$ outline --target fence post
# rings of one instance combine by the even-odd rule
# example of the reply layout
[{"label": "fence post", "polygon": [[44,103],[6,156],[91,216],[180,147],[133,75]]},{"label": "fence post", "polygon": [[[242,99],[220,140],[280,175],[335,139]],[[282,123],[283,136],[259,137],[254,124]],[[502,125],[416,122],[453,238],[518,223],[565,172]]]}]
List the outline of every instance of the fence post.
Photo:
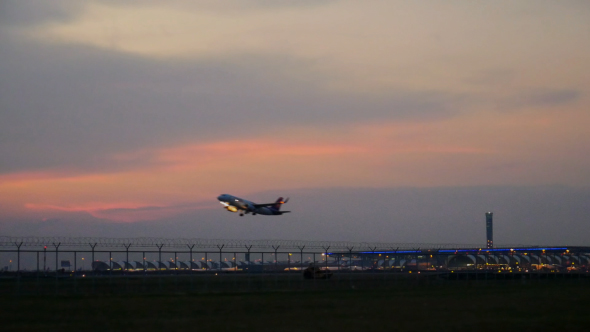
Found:
[{"label": "fence post", "polygon": [[92,256],[91,269],[94,270],[92,264],[93,264],[95,260],[94,259],[95,248],[97,245],[97,243],[92,244],[90,243],[88,244],[91,246],[92,252]]},{"label": "fence post", "polygon": [[274,255],[275,265],[274,269],[275,279],[275,289],[278,289],[278,272],[279,274],[278,267],[278,254],[277,252],[280,245],[276,246],[276,248],[273,244],[272,247],[274,250]]},{"label": "fence post", "polygon": [[305,245],[301,247],[299,246],[297,246],[300,251],[300,267],[302,271],[303,269],[303,251],[305,247]]},{"label": "fence post", "polygon": [[14,242],[17,247],[17,277],[21,276],[20,275],[20,247],[21,247],[23,243],[22,241],[19,243]]},{"label": "fence post", "polygon": [[56,252],[56,261],[55,266],[56,264],[55,275],[55,293],[57,296],[58,292],[58,273],[57,269],[58,265],[58,249],[61,243],[58,243],[57,246],[54,242],[53,245],[55,246]]},{"label": "fence post", "polygon": [[56,259],[55,266],[56,276],[57,278],[58,264],[58,249],[61,243],[58,243],[57,246],[54,242],[53,245],[55,246],[56,250]]},{"label": "fence post", "polygon": [[370,258],[372,274],[371,275],[371,284],[374,282],[375,278],[376,268],[375,255],[375,251],[377,248],[376,246],[374,247],[369,246],[368,248],[370,249],[372,253]]},{"label": "fence post", "polygon": [[250,253],[252,246],[252,245],[249,246],[245,245],[245,247],[247,250],[247,258],[246,256],[247,265],[248,273],[247,271],[248,277],[247,275],[248,284],[248,288],[250,291],[251,287],[251,276],[250,276],[252,265],[251,267]]},{"label": "fence post", "polygon": [[280,245],[275,247],[273,244],[272,247],[274,249],[275,255],[274,253],[275,257],[275,273],[278,272],[278,256],[277,251],[280,246]]},{"label": "fence post", "polygon": [[347,247],[347,248],[349,252],[348,268],[349,272],[349,277],[351,288],[353,288],[354,287],[352,283],[352,251],[354,248],[354,246],[350,247]]},{"label": "fence post", "polygon": [[192,251],[195,245],[194,243],[192,246],[190,246],[187,244],[188,249],[189,247],[190,252],[190,256],[189,260],[190,258],[189,264],[190,262],[189,269],[191,272],[192,270],[192,261],[193,263],[192,255]]},{"label": "fence post", "polygon": [[250,272],[250,251],[252,247],[252,245],[248,246],[245,245],[245,247],[247,250],[247,255],[246,260],[248,263],[248,272]]},{"label": "fence post", "polygon": [[127,244],[129,245],[125,244],[124,245],[126,249],[126,260],[124,270],[124,274],[126,274],[127,270],[127,264],[129,264],[129,249],[132,244],[131,243]]},{"label": "fence post", "polygon": [[156,244],[156,245],[158,248],[159,252],[159,256],[157,270],[159,271],[161,270],[160,265],[162,263],[161,256],[161,250],[164,244]]},{"label": "fence post", "polygon": [[329,250],[330,246],[326,247],[321,247],[324,249],[325,263],[326,261],[325,266],[327,270],[328,267],[328,255],[327,251]]},{"label": "fence post", "polygon": [[218,247],[219,251],[219,263],[218,270],[221,272],[222,255],[222,250],[225,245],[223,243],[220,247],[220,245],[215,245]]},{"label": "fence post", "polygon": [[74,251],[74,271],[73,275],[74,281],[74,293],[78,292],[77,291],[77,251]]}]

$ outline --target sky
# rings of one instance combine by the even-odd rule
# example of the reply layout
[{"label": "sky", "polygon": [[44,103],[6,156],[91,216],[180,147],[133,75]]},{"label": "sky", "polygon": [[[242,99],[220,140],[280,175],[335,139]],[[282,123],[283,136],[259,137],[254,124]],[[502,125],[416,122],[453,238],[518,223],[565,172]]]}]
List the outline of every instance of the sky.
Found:
[{"label": "sky", "polygon": [[[4,235],[131,236],[362,241],[413,243],[485,243],[485,211],[495,211],[495,243],[588,245],[590,196],[590,79],[590,19],[590,4],[586,1],[364,1],[326,0],[170,1],[58,0],[54,1],[2,0],[0,6],[0,232]],[[284,208],[294,212],[279,217],[239,216],[222,209],[215,198],[224,192],[262,203],[274,201],[279,195],[292,198]]]}]

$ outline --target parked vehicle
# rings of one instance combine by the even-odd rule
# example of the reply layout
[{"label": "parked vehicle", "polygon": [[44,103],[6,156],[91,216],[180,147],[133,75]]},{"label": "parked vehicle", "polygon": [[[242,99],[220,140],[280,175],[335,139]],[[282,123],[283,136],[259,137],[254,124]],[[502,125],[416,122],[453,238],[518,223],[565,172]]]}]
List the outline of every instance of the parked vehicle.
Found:
[{"label": "parked vehicle", "polygon": [[304,271],[303,275],[305,279],[327,279],[331,278],[333,274],[330,270],[310,264]]}]

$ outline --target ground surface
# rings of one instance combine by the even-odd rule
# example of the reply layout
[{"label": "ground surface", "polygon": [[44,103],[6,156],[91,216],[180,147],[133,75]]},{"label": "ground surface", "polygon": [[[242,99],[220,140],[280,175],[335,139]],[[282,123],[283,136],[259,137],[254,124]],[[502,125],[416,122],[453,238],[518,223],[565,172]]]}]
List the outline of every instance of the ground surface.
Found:
[{"label": "ground surface", "polygon": [[398,283],[382,289],[356,289],[273,291],[211,293],[178,292],[167,294],[110,293],[101,295],[19,295],[3,293],[0,297],[0,316],[3,331],[71,331],[75,330],[98,331],[128,330],[149,331],[224,331],[228,330],[249,331],[349,331],[353,330],[374,331],[580,331],[590,330],[589,308],[590,284],[587,280],[527,280],[523,281],[478,282],[470,281],[447,281],[440,283]]}]

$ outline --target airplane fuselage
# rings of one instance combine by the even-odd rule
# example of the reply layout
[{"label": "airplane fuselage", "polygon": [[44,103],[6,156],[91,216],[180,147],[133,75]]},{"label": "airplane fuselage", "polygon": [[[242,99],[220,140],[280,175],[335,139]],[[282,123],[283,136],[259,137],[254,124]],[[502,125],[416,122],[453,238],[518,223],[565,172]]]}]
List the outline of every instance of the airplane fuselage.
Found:
[{"label": "airplane fuselage", "polygon": [[217,197],[221,205],[222,204],[225,208],[225,209],[231,212],[239,212],[241,215],[251,213],[254,215],[258,214],[265,215],[281,215],[289,211],[280,211],[280,205],[284,204],[281,197],[274,203],[261,204],[257,204],[248,200],[243,199],[232,195],[227,194],[223,194]]}]

